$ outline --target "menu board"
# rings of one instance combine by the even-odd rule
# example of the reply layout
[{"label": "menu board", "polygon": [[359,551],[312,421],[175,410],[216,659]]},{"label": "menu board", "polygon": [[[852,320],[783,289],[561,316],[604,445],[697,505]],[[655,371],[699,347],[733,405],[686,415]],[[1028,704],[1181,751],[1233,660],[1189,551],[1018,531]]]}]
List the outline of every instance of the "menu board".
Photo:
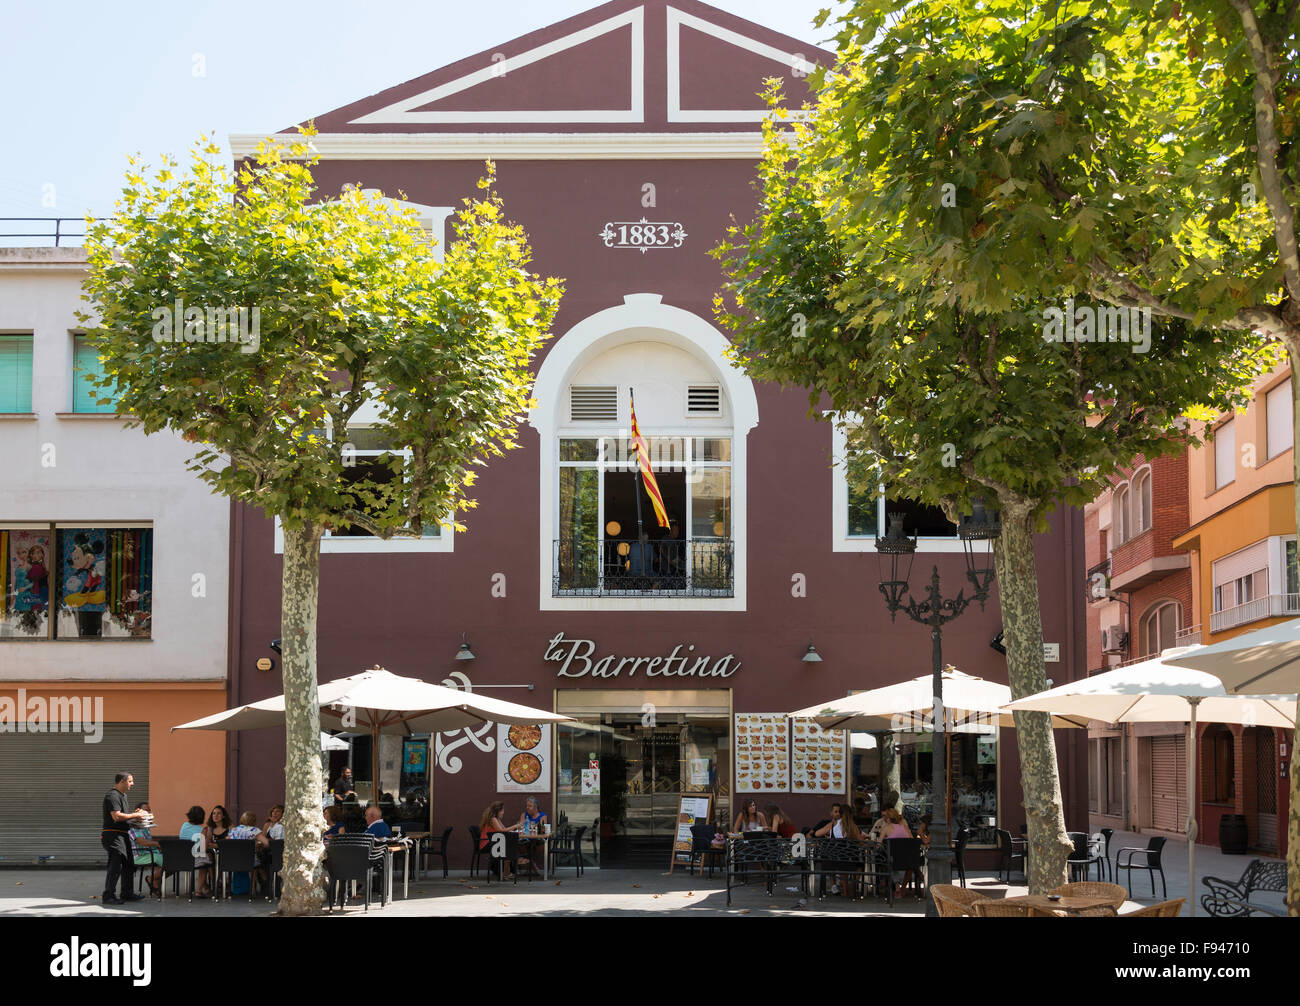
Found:
[{"label": "menu board", "polygon": [[845,745],[848,732],[841,730],[824,730],[812,719],[793,719],[792,724],[792,793],[815,793],[827,795],[844,795],[846,791],[846,764]]},{"label": "menu board", "polygon": [[693,845],[692,826],[709,824],[710,818],[712,795],[683,795],[680,800],[675,836],[669,873],[677,863],[690,863]]},{"label": "menu board", "polygon": [[736,792],[763,792],[782,793],[790,791],[790,760],[789,721],[785,713],[736,713],[735,718],[735,742]]}]

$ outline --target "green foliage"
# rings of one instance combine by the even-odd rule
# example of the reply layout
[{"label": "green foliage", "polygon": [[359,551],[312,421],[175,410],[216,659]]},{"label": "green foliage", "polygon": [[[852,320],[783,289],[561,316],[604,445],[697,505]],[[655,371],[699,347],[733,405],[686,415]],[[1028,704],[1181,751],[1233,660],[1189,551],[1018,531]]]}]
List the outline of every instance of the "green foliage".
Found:
[{"label": "green foliage", "polygon": [[[1007,149],[1038,143],[1045,158],[1082,138],[1082,128],[1058,137],[1057,112],[1045,110],[1025,95],[1061,90],[1066,48],[1034,46],[1035,25],[1012,29],[1010,5],[987,4],[988,25],[965,8],[917,2],[882,27],[863,15],[860,34],[876,40],[869,54],[848,42],[835,69],[824,77],[806,122],[768,124],[755,221],[733,229],[716,254],[729,277],[717,302],[718,319],[733,335],[732,355],[752,376],[810,389],[810,408],[858,418],[851,448],[872,453],[893,493],[962,512],[974,495],[1024,502],[1039,521],[1057,504],[1084,504],[1139,453],[1149,457],[1182,449],[1186,414],[1236,405],[1269,356],[1262,337],[1248,331],[1216,332],[1192,321],[1155,319],[1148,353],[1129,343],[1063,343],[1044,339],[1045,309],[1087,299],[1086,271],[1068,266],[1078,248],[1091,255],[1091,234],[1107,225],[1081,210],[1054,223],[1043,177],[1012,172]],[[1026,82],[999,78],[999,62],[1021,66]],[[1092,36],[1078,25],[1066,38],[1076,48]],[[963,40],[979,28],[979,44]]]},{"label": "green foliage", "polygon": [[[91,333],[106,368],[103,388],[117,390],[120,410],[148,433],[167,428],[202,446],[190,465],[214,490],[280,517],[286,526],[360,527],[381,537],[416,534],[473,504],[464,497],[480,464],[514,445],[518,421],[530,405],[530,359],[548,336],[562,290],[560,283],[529,272],[530,252],[523,229],[506,222],[490,164],[476,196],[464,200],[442,265],[412,210],[401,216],[353,187],[334,199],[317,198],[305,132],[289,149],[267,142],[235,181],[214,160],[220,149],[204,140],[193,149],[188,172],[167,158],[151,177],[134,160],[113,217],[91,223],[87,242]],[[217,334],[213,326],[175,327],[176,342],[156,342],[154,334],[178,301],[187,309],[257,308],[258,334],[241,343],[180,340]],[[351,420],[367,402],[379,410],[372,437],[393,449],[376,468],[355,468],[347,432]]]}]

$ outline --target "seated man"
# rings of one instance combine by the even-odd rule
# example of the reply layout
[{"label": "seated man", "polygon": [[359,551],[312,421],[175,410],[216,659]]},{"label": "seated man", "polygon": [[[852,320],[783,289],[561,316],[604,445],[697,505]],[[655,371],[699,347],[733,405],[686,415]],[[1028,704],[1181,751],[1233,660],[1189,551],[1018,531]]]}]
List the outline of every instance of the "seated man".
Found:
[{"label": "seated man", "polygon": [[377,839],[387,839],[392,837],[392,830],[384,820],[380,808],[372,803],[365,811],[366,833]]}]

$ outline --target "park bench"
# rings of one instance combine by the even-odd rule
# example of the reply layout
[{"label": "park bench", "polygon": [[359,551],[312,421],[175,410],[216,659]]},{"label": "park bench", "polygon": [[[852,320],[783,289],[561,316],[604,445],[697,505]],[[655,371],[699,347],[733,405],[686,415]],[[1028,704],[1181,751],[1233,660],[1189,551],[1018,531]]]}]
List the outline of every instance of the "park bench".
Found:
[{"label": "park bench", "polygon": [[1203,877],[1203,882],[1211,892],[1202,896],[1201,903],[1206,912],[1212,916],[1224,918],[1245,917],[1257,912],[1279,917],[1287,917],[1286,909],[1259,903],[1251,899],[1259,892],[1279,892],[1285,894],[1287,885],[1287,872],[1286,863],[1282,861],[1256,859],[1250,862],[1239,880],[1234,882],[1214,877]]}]

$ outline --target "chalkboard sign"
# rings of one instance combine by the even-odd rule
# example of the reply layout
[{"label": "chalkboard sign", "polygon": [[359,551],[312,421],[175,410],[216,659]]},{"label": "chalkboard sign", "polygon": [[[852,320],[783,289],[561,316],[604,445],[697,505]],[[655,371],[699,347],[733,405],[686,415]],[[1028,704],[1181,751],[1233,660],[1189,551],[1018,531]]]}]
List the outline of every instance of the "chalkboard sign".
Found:
[{"label": "chalkboard sign", "polygon": [[675,836],[670,863],[670,874],[677,863],[690,863],[693,844],[692,826],[710,823],[712,794],[683,794],[680,800]]}]

